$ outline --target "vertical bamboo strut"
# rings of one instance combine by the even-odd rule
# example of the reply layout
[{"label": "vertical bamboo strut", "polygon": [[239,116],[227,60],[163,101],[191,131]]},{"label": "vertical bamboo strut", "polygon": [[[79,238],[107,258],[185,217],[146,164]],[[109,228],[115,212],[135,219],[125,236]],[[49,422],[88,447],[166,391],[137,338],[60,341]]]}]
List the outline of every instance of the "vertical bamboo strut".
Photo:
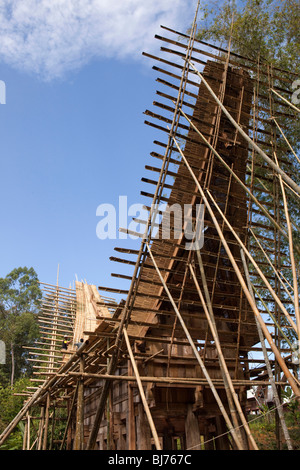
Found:
[{"label": "vertical bamboo strut", "polygon": [[55,413],[56,412],[55,405],[55,400],[53,403],[52,424],[51,422],[51,432],[50,439],[49,450],[52,450],[53,446],[53,442],[55,429],[55,418],[56,420]]},{"label": "vertical bamboo strut", "polygon": [[270,90],[286,103],[292,108],[296,111],[300,113],[300,109],[298,108],[293,104],[286,99],[282,96],[275,90],[272,87]]},{"label": "vertical bamboo strut", "polygon": [[28,423],[27,416],[25,420],[25,425],[23,437],[23,443],[22,450],[26,450],[27,440],[28,427]]},{"label": "vertical bamboo strut", "polygon": [[47,396],[47,397],[45,409],[45,427],[43,441],[43,450],[47,450],[48,434],[49,417],[50,399],[50,394],[48,391]]},{"label": "vertical bamboo strut", "polygon": [[[84,430],[84,380],[82,376],[78,380],[77,406],[76,417],[76,426],[74,444],[74,450],[83,450]],[[84,373],[84,357],[82,354],[80,357],[80,372]]]},{"label": "vertical bamboo strut", "polygon": [[[256,317],[255,318],[262,349],[265,362],[270,382],[274,396],[276,407],[281,423],[285,439],[289,450],[293,450],[290,437],[286,423],[284,417],[282,406],[280,402],[275,383],[273,375],[265,345],[263,333],[259,323]],[[253,294],[251,282],[247,264],[245,259],[244,250],[240,249],[241,256],[248,285],[249,290],[255,302],[254,294]]]},{"label": "vertical bamboo strut", "polygon": [[[153,214],[155,219],[157,211],[156,201],[160,190],[160,195],[163,188],[163,183],[165,180],[171,154],[170,150],[172,146],[172,138],[170,133],[166,151],[163,159],[162,166],[159,176],[158,181],[153,199],[154,203],[154,209],[152,204],[150,212],[135,265],[131,283],[125,305],[123,308],[122,315],[115,343],[115,349],[113,352],[108,369],[109,374],[115,373],[117,365],[120,346],[122,342],[122,332],[123,328],[130,316],[132,304],[132,295],[134,303],[135,292],[138,282],[137,277],[141,262],[143,265],[143,260],[146,252],[145,247],[145,241],[151,237]],[[185,65],[184,65],[172,122],[172,131],[176,131],[179,121],[179,115],[178,110],[183,99],[183,91],[186,85],[189,57],[192,49],[191,44],[193,43],[196,32],[196,21],[200,0],[198,3],[186,53]],[[107,380],[104,384],[100,398],[93,425],[87,444],[87,449],[90,450],[94,448],[98,431],[105,407],[106,400],[111,386],[111,382]],[[148,233],[150,227],[150,234]]]},{"label": "vertical bamboo strut", "polygon": [[255,234],[251,228],[249,228],[250,231],[252,235],[255,239],[260,249],[264,255],[270,266],[274,272],[280,283],[291,300],[294,302],[294,300],[280,276],[278,272],[273,265],[270,259],[257,238]]},{"label": "vertical bamboo strut", "polygon": [[143,387],[138,370],[137,364],[136,364],[130,343],[126,329],[124,327],[123,332],[124,336],[129,355],[136,379],[140,394],[144,408],[149,424],[151,430],[155,445],[157,450],[162,450],[160,444],[156,429],[153,420],[147,401],[145,395]]},{"label": "vertical bamboo strut", "polygon": [[[252,298],[241,273],[236,262],[224,237],[216,218],[206,197],[197,179],[184,155],[179,146],[174,136],[173,139],[181,155],[183,160],[195,182],[202,196],[204,202],[209,212],[213,222],[216,228],[221,239],[228,256],[235,271],[248,301],[254,313],[257,317],[266,338],[269,343],[271,348],[274,353],[281,368],[290,384],[292,389],[296,396],[300,396],[300,391],[296,384],[294,377],[292,376],[273,341],[271,336]],[[244,251],[248,251],[245,248],[244,246]]]},{"label": "vertical bamboo strut", "polygon": [[[293,244],[293,238],[287,202],[284,186],[282,180],[282,178],[279,174],[279,180],[281,188],[284,206],[286,221],[288,229],[289,241],[290,262],[291,262],[294,292],[294,303],[295,313],[297,324],[297,330],[298,338],[300,338],[300,320],[299,303],[298,282],[297,278],[295,262]],[[278,164],[276,153],[274,151],[274,155],[277,163]]]},{"label": "vertical bamboo strut", "polygon": [[30,440],[31,424],[30,415],[28,411],[27,414],[27,450],[30,450]]},{"label": "vertical bamboo strut", "polygon": [[300,160],[296,153],[289,142],[282,130],[282,129],[279,125],[275,117],[271,117],[272,121],[273,120],[280,132],[288,146],[291,151],[297,160],[299,164],[300,162]]},{"label": "vertical bamboo strut", "polygon": [[278,305],[297,334],[297,326],[290,316],[287,310],[272,287],[254,259],[238,236],[235,231],[219,208],[211,193],[207,189],[207,193],[228,227],[231,231],[238,242],[243,248],[247,256],[250,260],[254,266],[257,272],[261,278],[264,282],[267,288]]},{"label": "vertical bamboo strut", "polygon": [[77,396],[79,384],[78,380],[77,382],[76,389],[75,388],[72,400],[72,403],[70,407],[66,425],[63,438],[61,443],[60,450],[62,450],[64,446],[68,431],[70,422],[71,422],[71,419],[73,411]]},{"label": "vertical bamboo strut", "polygon": [[300,194],[300,187],[280,168],[264,153],[261,149],[243,130],[236,122],[231,115],[223,105],[213,91],[201,73],[197,69],[191,61],[189,61],[190,66],[193,68],[196,73],[201,79],[210,93],[221,108],[224,113],[230,121],[236,128],[239,132],[251,146],[276,172],[280,174],[287,184],[296,191],[296,193]]},{"label": "vertical bamboo strut", "polygon": [[205,143],[212,151],[214,154],[221,162],[234,178],[241,186],[249,196],[254,203],[262,210],[264,214],[277,229],[288,239],[288,234],[284,230],[269,213],[265,208],[252,193],[231,168],[211,145],[205,137],[188,117],[181,108],[180,111],[192,127],[202,139]]},{"label": "vertical bamboo strut", "polygon": [[196,358],[207,381],[218,404],[221,412],[223,416],[235,442],[239,450],[244,450],[239,438],[230,420],[222,402],[213,383],[205,366],[193,341],[182,317],[178,310],[173,298],[170,293],[168,288],[161,274],[154,258],[152,252],[148,243],[147,244],[147,248],[155,268],[166,292],[177,316],[189,342],[192,348]]},{"label": "vertical bamboo strut", "polygon": [[[255,440],[254,440],[243,412],[241,408],[240,403],[235,391],[227,366],[221,347],[218,335],[213,312],[210,300],[206,294],[206,304],[193,268],[190,264],[189,266],[190,270],[197,290],[208,322],[215,342],[221,367],[225,378],[224,382],[227,389],[229,388],[231,394],[238,412],[240,418],[246,432],[255,450],[258,450]],[[204,274],[204,271],[201,259],[201,254],[199,258],[201,265],[201,274]],[[206,292],[208,290],[204,288]]]},{"label": "vertical bamboo strut", "polygon": [[[213,294],[211,300],[209,293],[201,255],[200,250],[196,250],[200,271],[202,283],[206,301],[206,305],[200,288],[200,287],[191,264],[189,264],[189,268],[191,273],[206,316],[208,321],[208,324],[214,338],[218,355],[220,366],[221,371],[223,378],[226,393],[230,411],[232,417],[233,423],[238,430],[239,438],[242,442],[242,436],[239,427],[238,419],[236,415],[236,411],[233,402],[234,398],[232,394],[232,390],[229,383],[231,380],[227,367],[224,360],[219,341],[219,339],[216,327],[212,304]],[[214,282],[213,287],[216,286]],[[216,270],[217,273],[217,267]]]},{"label": "vertical bamboo strut", "polygon": [[37,439],[37,450],[41,450],[42,448],[42,440],[44,427],[45,415],[45,406],[42,406],[41,409],[39,427]]}]

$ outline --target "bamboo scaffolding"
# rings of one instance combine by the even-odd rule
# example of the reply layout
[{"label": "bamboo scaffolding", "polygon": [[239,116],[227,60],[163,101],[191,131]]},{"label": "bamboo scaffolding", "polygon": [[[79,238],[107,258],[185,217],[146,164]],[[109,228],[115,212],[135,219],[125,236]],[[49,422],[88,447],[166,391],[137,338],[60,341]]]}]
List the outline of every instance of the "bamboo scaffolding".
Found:
[{"label": "bamboo scaffolding", "polygon": [[[161,192],[165,178],[165,172],[168,168],[168,163],[171,156],[171,151],[172,138],[169,136],[168,142],[161,170],[159,177],[159,181],[153,198],[154,204],[153,204],[149,215],[136,262],[126,302],[122,310],[122,320],[120,323],[117,336],[115,343],[115,352],[112,357],[108,369],[109,373],[114,372],[116,368],[118,351],[122,340],[122,333],[123,327],[130,316],[132,301],[135,297],[135,290],[137,287],[137,276],[139,269],[139,264],[143,261],[145,253],[145,241],[147,237],[148,231],[152,232],[151,223],[152,219],[156,217],[157,209],[156,203],[161,199]],[[106,381],[103,387],[92,429],[88,440],[87,449],[93,449],[96,441],[96,437],[101,421],[110,387],[110,383]],[[171,128],[174,133],[176,131],[179,120],[177,110],[183,98],[186,82],[186,66],[185,64],[181,79],[173,118]],[[196,33],[195,20],[194,20],[186,55],[186,65],[188,59],[192,43]]]},{"label": "bamboo scaffolding", "polygon": [[130,358],[139,390],[142,401],[148,421],[153,437],[156,449],[158,450],[162,450],[154,423],[145,395],[140,377],[140,376],[136,362],[134,358],[132,350],[126,329],[127,328],[123,328],[123,333]]},{"label": "bamboo scaffolding", "polygon": [[221,108],[225,115],[238,131],[250,145],[269,165],[273,169],[282,176],[283,180],[287,183],[287,185],[294,189],[296,193],[300,194],[300,187],[277,165],[264,153],[261,149],[243,130],[236,122],[215,94],[203,76],[190,61],[188,61],[190,65],[201,79],[210,93]]},{"label": "bamboo scaffolding", "polygon": [[[209,297],[209,296],[205,281],[204,284],[204,289],[206,293],[206,303],[203,296],[193,268],[191,264],[189,264],[189,268],[191,273],[197,290],[200,298],[215,342],[218,353],[218,357],[223,371],[225,380],[224,381],[225,385],[229,388],[231,395],[233,399],[242,423],[250,441],[252,443],[254,450],[259,450],[254,440],[249,427],[242,410],[232,382],[222,350],[217,331],[213,311]],[[203,281],[204,273],[203,265],[201,260],[201,256],[198,251],[199,257],[200,268],[202,279]]]},{"label": "bamboo scaffolding", "polygon": [[237,446],[239,450],[244,450],[243,445],[238,436],[235,429],[232,424],[225,409],[217,391],[202,360],[196,347],[191,337],[183,319],[169,291],[161,274],[153,256],[150,248],[147,242],[147,248],[160,279],[174,309],[178,319],[179,320],[188,340],[197,359],[203,373],[210,387],[228,427]]},{"label": "bamboo scaffolding", "polygon": [[[255,318],[260,340],[264,358],[269,378],[275,401],[277,412],[278,412],[284,435],[287,443],[288,450],[293,450],[291,440],[285,420],[282,408],[282,404],[280,402],[276,387],[275,382],[266,349],[265,344],[263,333],[260,325],[257,319]],[[249,290],[255,302],[255,299],[253,294],[251,282],[249,273],[248,268],[245,257],[244,252],[241,247],[240,251]]]},{"label": "bamboo scaffolding", "polygon": [[[76,428],[75,432],[74,445],[73,450],[83,450],[84,430],[83,426],[84,426],[84,382],[81,376],[78,379],[77,401],[76,420]],[[83,373],[84,371],[84,358],[82,354],[80,357],[80,372]]]},{"label": "bamboo scaffolding", "polygon": [[181,108],[180,111],[182,114],[188,121],[193,128],[203,140],[209,147],[217,158],[219,159],[224,166],[241,186],[250,197],[254,203],[258,206],[275,227],[288,239],[288,234],[284,230],[274,219],[247,187],[230,167],[219,154],[210,144],[204,136],[199,130],[187,116]]},{"label": "bamboo scaffolding", "polygon": [[[289,214],[286,195],[281,175],[279,175],[279,180],[283,199],[286,222],[288,230],[288,237],[290,258],[291,266],[293,281],[294,303],[295,314],[297,323],[297,333],[299,339],[300,337],[300,321],[299,300],[298,283],[296,269],[296,265],[294,256],[293,239],[292,231]],[[274,151],[274,157],[278,165],[276,153]],[[299,347],[300,349],[300,344]]]},{"label": "bamboo scaffolding", "polygon": [[[188,163],[175,138],[173,136],[173,139],[177,147],[181,154],[183,160],[198,187],[200,193],[214,223],[226,251],[243,289],[246,297],[250,305],[260,324],[266,338],[272,350],[273,351],[282,370],[285,374],[288,381],[292,389],[296,396],[300,396],[300,392],[294,378],[289,371],[276,346],[273,341],[272,337],[267,329],[263,320],[256,306],[253,301],[252,297],[246,285],[242,275],[234,258],[223,235],[219,225],[204,193],[196,177],[190,168]],[[294,322],[290,319],[291,324],[295,327]],[[244,246],[244,250],[248,255],[248,252]],[[233,231],[234,235],[236,233]]]},{"label": "bamboo scaffolding", "polygon": [[[107,302],[79,301],[74,290],[43,283],[45,293],[39,318],[43,338],[30,351],[39,365],[37,374],[48,379],[35,378],[40,388],[29,387],[33,394],[20,412],[0,437],[0,446],[21,419],[26,415],[26,424],[23,448],[30,448],[30,410],[32,406],[42,406],[38,436],[32,447],[47,449],[50,399],[62,406],[68,405],[68,417],[60,449],[64,447],[68,435],[67,448],[71,448],[71,438],[75,436],[73,449],[83,450],[83,407],[94,402],[97,406],[88,415],[90,426],[86,450],[94,449],[99,433],[109,449],[113,448],[116,428],[121,441],[125,432],[117,422],[126,419],[129,447],[135,448],[138,435],[135,425],[136,414],[143,410],[148,421],[156,449],[161,451],[161,433],[157,409],[151,412],[152,388],[166,393],[168,409],[169,394],[175,388],[186,389],[195,396],[201,386],[212,392],[221,414],[238,449],[257,448],[242,409],[242,394],[249,386],[266,385],[275,388],[286,384],[277,373],[278,364],[296,396],[300,396],[298,379],[290,373],[291,359],[281,356],[291,350],[278,345],[279,332],[287,339],[280,324],[281,312],[287,317],[289,331],[300,331],[300,321],[296,272],[291,233],[291,225],[284,185],[299,198],[300,188],[290,177],[292,164],[274,152],[273,133],[264,128],[268,121],[264,104],[255,105],[252,128],[250,122],[251,112],[244,103],[252,87],[246,80],[242,87],[234,80],[227,83],[229,65],[251,71],[253,66],[239,63],[246,58],[230,52],[230,42],[227,50],[206,44],[221,53],[226,52],[225,57],[195,48],[196,14],[193,25],[187,45],[160,36],[156,38],[185,49],[185,53],[162,46],[161,51],[185,59],[180,64],[146,54],[171,68],[153,67],[158,72],[180,81],[179,86],[161,79],[156,81],[177,91],[177,96],[157,91],[158,95],[172,102],[172,107],[156,101],[152,104],[164,112],[173,114],[171,118],[146,110],[145,115],[168,124],[167,128],[145,121],[150,125],[168,134],[168,144],[155,141],[166,153],[151,155],[161,161],[161,167],[146,166],[146,170],[158,173],[157,179],[143,178],[143,182],[156,186],[154,193],[142,191],[142,195],[153,199],[147,220],[133,219],[136,223],[144,224],[144,234],[126,229],[120,231],[138,236],[141,240],[140,249],[115,249],[135,256],[134,260],[110,257],[114,261],[134,267],[132,276],[112,273],[113,277],[130,281],[129,289],[98,286],[100,290],[127,296],[118,306],[111,297]],[[161,226],[156,220],[161,202],[182,203],[185,195],[194,203],[200,199],[209,215],[207,241],[212,242],[205,252],[205,263],[199,250],[186,254],[183,249],[184,225],[178,240],[171,238],[158,245],[155,233]],[[80,329],[92,341],[77,352],[69,351],[71,356],[63,366],[54,368],[54,361],[59,358],[58,342],[66,332],[77,338]],[[249,143],[253,151],[246,174],[251,176],[251,183],[243,182],[244,171],[224,162],[231,152],[217,152],[217,144],[225,146],[228,142],[239,147],[246,156]],[[199,112],[207,110],[208,121],[189,115],[183,111],[183,106],[198,112],[196,102],[202,82],[206,88]],[[234,228],[229,222],[228,207],[234,211],[245,211],[248,215],[247,224]],[[191,61],[206,65],[195,53],[217,60],[212,71],[200,73]],[[219,134],[222,112],[236,129],[229,140]],[[286,250],[279,245],[281,234],[289,243],[291,267],[277,262]],[[201,370],[204,377],[171,376],[179,370]],[[145,353],[134,351],[131,345],[143,339],[149,347]],[[192,149],[188,158],[178,144],[178,139],[202,151]],[[257,76],[257,86],[266,84],[263,77],[270,73],[263,65]],[[282,199],[266,186],[276,178],[275,184],[282,189]],[[94,307],[96,328],[87,323],[90,304]],[[268,135],[272,138],[263,148],[272,151],[274,162],[259,146]],[[279,129],[285,142],[281,150],[292,149],[276,119],[271,117]],[[293,277],[293,287],[282,274],[281,269],[290,269]],[[294,116],[283,111],[291,104],[280,102],[279,117]],[[284,88],[273,86],[269,90],[284,101],[279,92],[288,93]],[[252,351],[263,353],[263,358],[251,359],[246,355]],[[278,215],[284,209],[288,227],[283,227]],[[293,448],[283,420],[282,424],[288,448]],[[114,413],[124,401],[129,408],[120,412],[114,417]],[[226,84],[230,89],[228,105],[224,105]],[[201,78],[201,83],[189,79],[191,72]],[[296,323],[288,310],[291,305],[295,307]],[[279,414],[282,410],[278,395],[274,395]],[[273,174],[259,174],[266,168],[265,161]],[[76,406],[75,435],[71,425]],[[257,88],[257,98],[262,99],[267,96]],[[273,272],[263,275],[264,266],[271,267]],[[236,181],[243,192],[231,190]],[[115,386],[121,392],[115,397],[111,396]],[[169,178],[178,178],[178,184],[169,184]],[[254,265],[250,273],[245,257]],[[227,397],[228,411],[220,397]],[[257,293],[261,309],[257,305],[253,290]],[[264,320],[266,314],[270,314],[273,323]],[[166,367],[166,375],[154,373]],[[279,166],[285,163],[289,171],[284,172]],[[220,281],[224,289],[224,294],[217,289]],[[237,250],[241,252],[241,258],[232,255]],[[256,236],[253,228],[264,231]],[[272,361],[267,357],[268,351],[274,355]],[[281,297],[281,286],[288,296]],[[53,410],[52,427],[54,432],[55,419]],[[257,260],[261,250],[265,258]],[[100,309],[105,306],[113,315]],[[172,171],[172,164],[178,166],[177,171]],[[264,160],[257,162],[256,153]],[[268,307],[274,305],[275,315]],[[106,421],[101,420],[106,409]],[[164,194],[166,190],[171,192],[171,197]],[[256,323],[258,333],[252,331]],[[125,381],[126,391],[120,387]],[[193,214],[192,223],[198,222]],[[260,203],[259,197],[268,199]],[[262,243],[271,245],[263,249]],[[75,312],[78,316],[75,329]],[[197,267],[201,275],[197,279]],[[250,239],[251,232],[256,243]]]},{"label": "bamboo scaffolding", "polygon": [[295,106],[295,105],[290,102],[276,91],[274,88],[271,88],[271,91],[275,94],[288,105],[294,110],[300,113],[300,109]]},{"label": "bamboo scaffolding", "polygon": [[212,195],[210,193],[208,189],[207,192],[214,205],[224,220],[226,224],[230,229],[232,233],[254,266],[257,272],[265,284],[268,290],[271,294],[277,304],[280,308],[282,312],[286,317],[290,324],[297,334],[297,326],[286,309],[274,290],[270,284],[254,259],[243,243],[238,236],[236,232],[232,227],[218,206]]}]

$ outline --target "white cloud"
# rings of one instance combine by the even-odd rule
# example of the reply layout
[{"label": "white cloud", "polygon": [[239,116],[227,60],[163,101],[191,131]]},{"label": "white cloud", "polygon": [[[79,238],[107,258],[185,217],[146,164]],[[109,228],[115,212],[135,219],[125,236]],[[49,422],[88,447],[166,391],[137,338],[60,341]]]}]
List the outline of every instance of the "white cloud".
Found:
[{"label": "white cloud", "polygon": [[159,47],[158,41],[154,41],[154,34],[161,34],[160,24],[185,32],[185,28],[192,22],[196,5],[196,0],[2,0],[0,8],[0,60],[27,72],[35,73],[46,79],[59,77],[72,70],[79,68],[94,57],[107,57],[140,59],[142,51],[152,52]]}]

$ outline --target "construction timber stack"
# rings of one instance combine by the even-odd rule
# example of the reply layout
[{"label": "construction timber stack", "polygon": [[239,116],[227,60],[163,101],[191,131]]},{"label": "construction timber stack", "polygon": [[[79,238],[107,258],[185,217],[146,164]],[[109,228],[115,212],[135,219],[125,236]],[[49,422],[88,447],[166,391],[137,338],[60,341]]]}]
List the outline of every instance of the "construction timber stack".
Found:
[{"label": "construction timber stack", "polygon": [[[51,309],[54,321],[47,342],[50,359],[40,373],[42,383],[29,397],[23,408],[0,438],[1,445],[21,419],[26,421],[24,448],[83,450],[145,450],[258,449],[247,422],[247,392],[255,386],[272,388],[287,446],[292,448],[276,394],[279,387],[289,384],[295,396],[299,396],[299,386],[289,344],[283,346],[284,328],[291,329],[297,338],[299,334],[299,309],[296,283],[291,287],[294,296],[282,286],[283,273],[294,273],[287,212],[283,215],[284,198],[280,196],[283,180],[287,189],[299,194],[299,188],[280,167],[290,168],[284,140],[275,135],[271,116],[293,123],[295,111],[273,93],[290,94],[281,84],[290,82],[290,75],[284,71],[273,71],[256,63],[224,49],[195,40],[196,28],[195,22],[189,36],[163,27],[170,37],[157,37],[172,48],[162,46],[165,57],[147,56],[160,64],[153,69],[159,74],[157,81],[164,89],[156,91],[160,100],[153,103],[162,113],[146,110],[147,124],[167,137],[167,142],[155,140],[157,150],[150,155],[162,165],[146,165],[154,176],[141,179],[154,190],[142,191],[148,202],[149,215],[139,249],[115,247],[118,257],[110,258],[121,266],[133,266],[133,274],[112,273],[113,277],[130,284],[127,290],[99,285],[100,296],[95,287],[77,282],[75,291],[69,290],[71,321],[59,316],[54,303]],[[74,332],[68,357],[61,361],[53,344],[64,335],[59,328]],[[30,433],[30,420],[34,418],[32,409],[41,409],[38,438],[34,441]],[[123,295],[124,299],[118,303],[102,295],[103,291]],[[287,244],[290,248],[290,262],[282,263],[281,256]],[[58,300],[59,290],[54,285],[50,301]],[[84,340],[79,349],[74,348],[80,337]],[[166,238],[165,227],[171,228]],[[65,306],[60,312],[66,317]]]}]

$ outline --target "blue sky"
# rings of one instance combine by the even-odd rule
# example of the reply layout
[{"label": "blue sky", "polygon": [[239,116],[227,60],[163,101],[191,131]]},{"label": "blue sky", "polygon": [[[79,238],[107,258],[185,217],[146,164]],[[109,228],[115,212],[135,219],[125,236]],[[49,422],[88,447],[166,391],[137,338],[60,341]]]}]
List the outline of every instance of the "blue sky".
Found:
[{"label": "blue sky", "polygon": [[155,149],[154,140],[167,138],[144,124],[144,111],[151,108],[158,85],[155,81],[157,74],[151,70],[153,62],[142,56],[142,52],[156,52],[160,42],[153,39],[154,34],[165,34],[160,27],[160,23],[185,32],[193,20],[197,1],[166,0],[143,2],[136,0],[118,0],[114,2],[79,0],[72,2],[68,0],[5,0],[0,8],[0,78],[6,84],[6,105],[0,105],[1,153],[0,161],[1,183],[0,277],[4,277],[17,266],[33,266],[42,282],[55,283],[59,263],[59,284],[67,288],[77,277],[91,284],[127,288],[128,283],[110,278],[111,272],[131,274],[132,270],[110,261],[109,256],[119,256],[114,250],[115,246],[139,246],[139,242],[131,240],[99,240],[96,235],[97,218],[96,211],[99,204],[108,203],[118,206],[119,195],[127,195],[129,204],[151,202],[140,196],[140,191],[149,189],[140,179],[148,174],[144,165],[156,163],[149,153]]}]

